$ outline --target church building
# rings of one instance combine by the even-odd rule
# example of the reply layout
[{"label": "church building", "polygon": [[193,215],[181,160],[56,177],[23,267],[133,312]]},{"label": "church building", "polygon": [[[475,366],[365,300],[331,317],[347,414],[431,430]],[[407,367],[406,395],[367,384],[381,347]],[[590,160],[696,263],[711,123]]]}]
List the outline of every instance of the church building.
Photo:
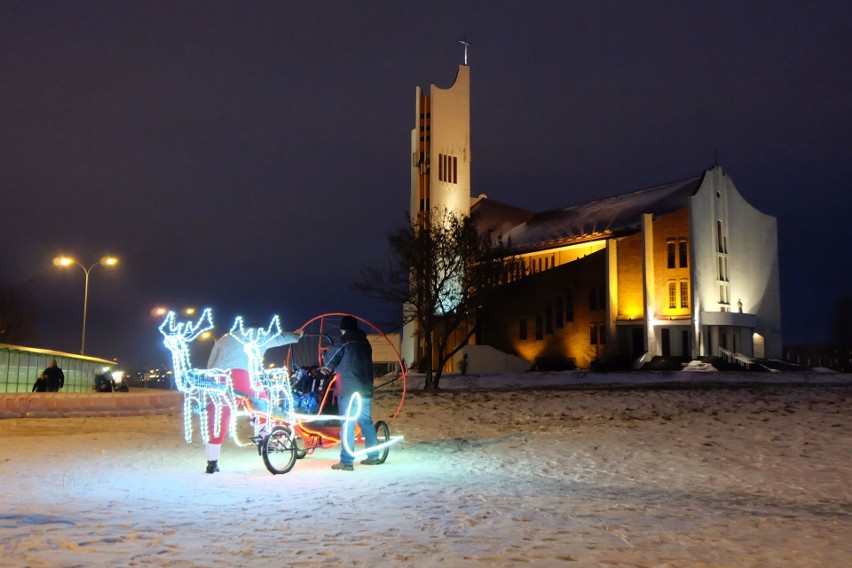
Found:
[{"label": "church building", "polygon": [[[777,220],[751,206],[718,164],[689,178],[540,213],[471,194],[470,66],[460,64],[455,82],[448,90],[431,85],[429,95],[417,87],[415,123],[411,138],[411,222],[422,222],[428,212],[443,208],[473,217],[480,228],[498,233],[508,248],[498,305],[476,333],[475,342],[524,359],[539,368],[576,366],[582,369],[607,356],[629,357],[636,367],[656,356],[676,356],[693,359],[712,355],[743,356],[749,358],[780,358],[782,351]],[[409,323],[403,331],[402,352],[407,361],[415,360],[417,329]]]}]

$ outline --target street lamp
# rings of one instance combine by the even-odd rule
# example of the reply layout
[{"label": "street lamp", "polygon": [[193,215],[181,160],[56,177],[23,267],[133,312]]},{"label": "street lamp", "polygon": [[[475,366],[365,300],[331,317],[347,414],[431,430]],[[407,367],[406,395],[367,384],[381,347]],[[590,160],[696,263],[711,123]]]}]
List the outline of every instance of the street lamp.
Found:
[{"label": "street lamp", "polygon": [[82,329],[81,356],[85,354],[85,347],[86,325],[89,279],[89,275],[91,271],[95,266],[102,265],[110,267],[115,266],[118,262],[117,257],[105,256],[87,268],[82,264],[70,257],[60,256],[53,259],[53,265],[61,267],[67,267],[71,265],[78,265],[84,272],[85,276],[84,299]]},{"label": "street lamp", "polygon": [[214,343],[219,340],[219,338],[209,331],[204,331],[200,336],[200,338],[204,340],[211,339],[212,339]]},{"label": "street lamp", "polygon": [[[169,308],[164,306],[155,306],[150,312],[152,316],[157,317],[162,317],[169,313],[169,311],[173,311]],[[187,316],[193,316],[197,311],[195,307],[186,307],[182,309],[181,308],[180,313]]]}]

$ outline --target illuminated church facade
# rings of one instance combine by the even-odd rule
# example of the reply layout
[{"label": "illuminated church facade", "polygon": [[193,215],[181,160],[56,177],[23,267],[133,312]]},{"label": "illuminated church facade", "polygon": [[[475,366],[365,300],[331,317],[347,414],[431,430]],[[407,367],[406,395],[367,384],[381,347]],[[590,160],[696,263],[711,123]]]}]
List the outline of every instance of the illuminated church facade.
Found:
[{"label": "illuminated church facade", "polygon": [[[689,358],[735,353],[751,358],[780,358],[782,350],[777,220],[749,205],[720,166],[715,166],[693,177],[559,209],[539,213],[471,194],[470,67],[461,64],[455,83],[448,90],[431,85],[430,95],[417,88],[415,125],[411,139],[411,214],[413,223],[442,208],[472,216],[483,230],[493,229],[509,247],[496,305],[475,335],[475,342],[515,355],[539,367],[566,364],[586,368],[595,360],[614,355],[629,357],[637,365],[659,355]],[[403,331],[403,356],[409,361],[416,360],[417,329],[411,323]]]}]

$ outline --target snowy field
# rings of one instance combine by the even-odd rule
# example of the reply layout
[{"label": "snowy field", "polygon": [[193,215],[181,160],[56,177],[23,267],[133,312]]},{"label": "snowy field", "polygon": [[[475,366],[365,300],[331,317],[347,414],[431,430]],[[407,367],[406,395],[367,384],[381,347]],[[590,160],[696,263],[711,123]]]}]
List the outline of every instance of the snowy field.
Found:
[{"label": "snowy field", "polygon": [[[816,386],[773,375],[774,384],[743,387],[634,384],[608,387],[475,389],[476,379],[461,380],[437,396],[409,391],[402,412],[390,428],[407,439],[392,449],[386,465],[357,467],[354,473],[329,470],[338,457],[334,450],[320,451],[298,462],[289,474],[272,476],[254,450],[224,444],[219,473],[207,476],[201,443],[185,444],[181,415],[0,420],[0,566],[304,566],[601,566],[632,567],[815,566],[852,566],[852,381]],[[398,393],[381,392],[376,400],[375,419],[385,418],[398,400]],[[541,384],[559,384],[553,374]]]}]

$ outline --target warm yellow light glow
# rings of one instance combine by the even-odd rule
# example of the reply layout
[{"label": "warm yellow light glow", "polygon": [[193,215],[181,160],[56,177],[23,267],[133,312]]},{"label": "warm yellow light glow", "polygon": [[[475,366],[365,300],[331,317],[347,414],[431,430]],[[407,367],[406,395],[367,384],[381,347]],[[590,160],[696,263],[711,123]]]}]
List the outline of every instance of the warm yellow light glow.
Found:
[{"label": "warm yellow light glow", "polygon": [[108,266],[113,266],[117,264],[119,260],[115,257],[110,256],[106,256],[100,259],[100,264]]},{"label": "warm yellow light glow", "polygon": [[[167,307],[161,306],[155,306],[151,311],[151,315],[156,316],[164,316],[171,310]],[[191,316],[195,314],[197,310],[193,307],[187,307],[180,310],[181,313],[185,315]]]},{"label": "warm yellow light glow", "polygon": [[625,317],[629,320],[636,320],[643,319],[644,312],[642,304],[636,301],[625,301],[622,297],[622,302],[619,308],[619,315]]},{"label": "warm yellow light glow", "polygon": [[56,266],[68,266],[76,262],[72,257],[61,256],[54,258],[53,263]]}]

